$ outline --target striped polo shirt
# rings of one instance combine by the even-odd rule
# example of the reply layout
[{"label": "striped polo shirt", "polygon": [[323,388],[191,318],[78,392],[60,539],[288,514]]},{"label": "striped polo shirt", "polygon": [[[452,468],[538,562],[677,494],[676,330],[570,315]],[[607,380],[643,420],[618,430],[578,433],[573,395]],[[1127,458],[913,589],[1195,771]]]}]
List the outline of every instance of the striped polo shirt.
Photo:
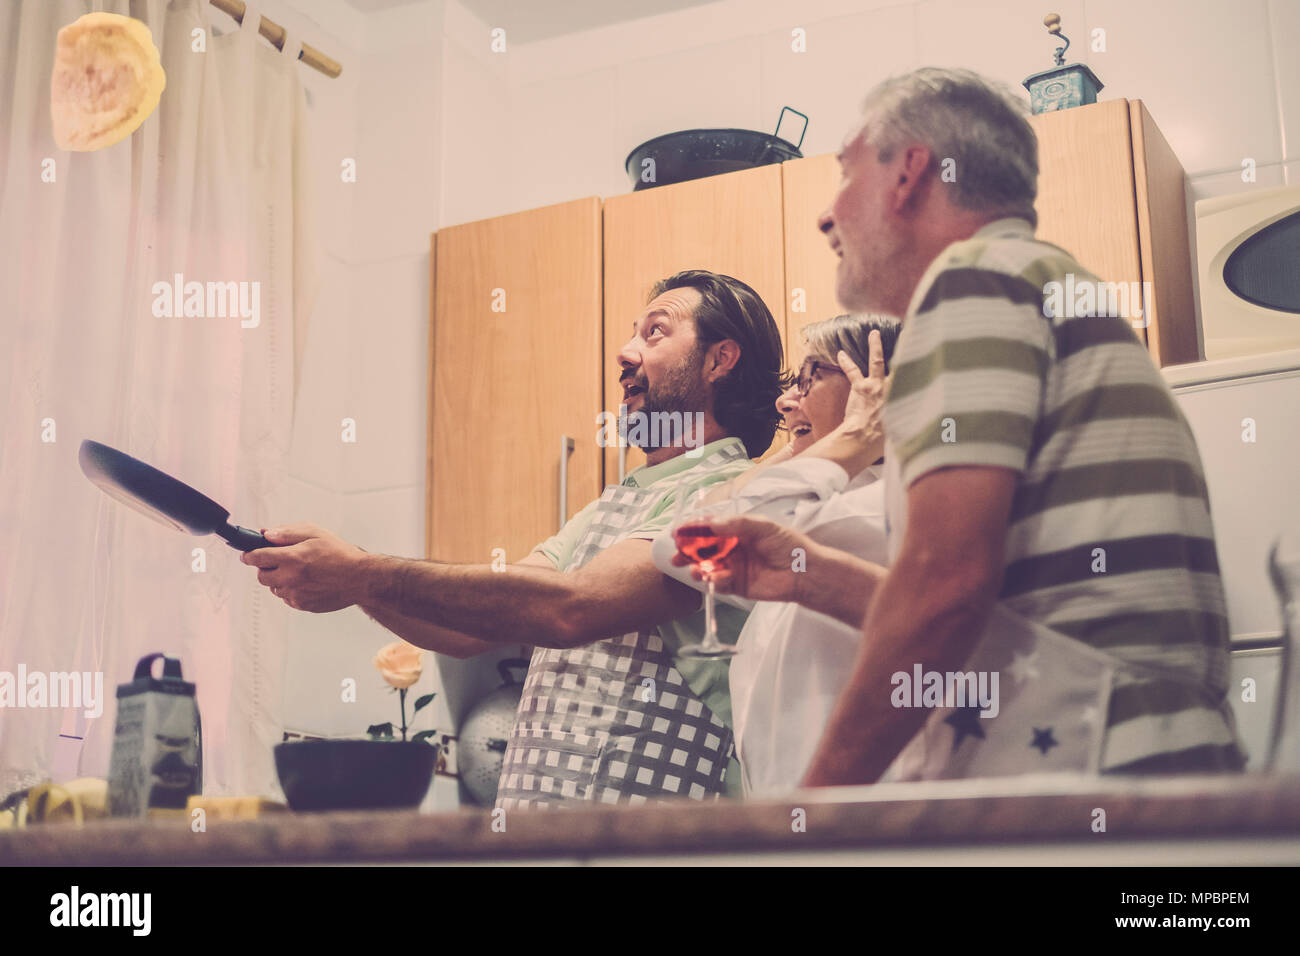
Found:
[{"label": "striped polo shirt", "polygon": [[1061,248],[1036,240],[1029,222],[1014,217],[991,223],[936,257],[916,288],[897,344],[883,417],[904,487],[936,468],[967,465],[1007,467],[1019,474],[1008,526],[1001,599],[1011,610],[1111,655],[1121,663],[1111,694],[1101,769],[1148,772],[1239,769],[1245,761],[1226,694],[1229,632],[1203,470],[1191,430],[1131,323],[1082,299],[1084,284],[1098,281]]}]

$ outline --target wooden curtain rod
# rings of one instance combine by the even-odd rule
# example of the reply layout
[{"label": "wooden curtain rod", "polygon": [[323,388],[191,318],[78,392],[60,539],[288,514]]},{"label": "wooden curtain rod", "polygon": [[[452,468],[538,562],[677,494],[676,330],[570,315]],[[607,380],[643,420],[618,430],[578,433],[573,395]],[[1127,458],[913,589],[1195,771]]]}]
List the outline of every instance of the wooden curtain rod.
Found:
[{"label": "wooden curtain rod", "polygon": [[[341,73],[342,65],[315,48],[303,43],[299,57],[304,63],[332,78],[337,78]],[[282,52],[287,32],[278,24],[263,16],[260,20],[259,33]],[[247,7],[242,0],[210,0],[210,4],[232,17],[242,26]]]}]

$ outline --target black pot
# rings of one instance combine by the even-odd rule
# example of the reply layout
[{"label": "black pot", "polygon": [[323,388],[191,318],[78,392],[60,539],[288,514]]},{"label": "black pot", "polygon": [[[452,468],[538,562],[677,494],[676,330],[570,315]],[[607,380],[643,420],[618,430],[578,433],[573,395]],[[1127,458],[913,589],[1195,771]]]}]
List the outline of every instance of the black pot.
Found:
[{"label": "black pot", "polygon": [[418,807],[429,789],[439,747],[423,741],[404,741],[361,739],[307,740],[283,742],[274,747],[275,764],[280,783],[291,808],[296,811],[409,808]]},{"label": "black pot", "polygon": [[[783,107],[777,126],[778,133],[784,114],[788,111],[802,117],[805,122],[798,144],[793,144],[775,134],[739,129],[699,129],[676,132],[657,137],[638,146],[626,157],[625,168],[636,191],[789,160],[803,157],[800,148],[807,129],[807,116],[789,107]],[[654,160],[654,179],[647,182],[643,174],[647,158]]]}]

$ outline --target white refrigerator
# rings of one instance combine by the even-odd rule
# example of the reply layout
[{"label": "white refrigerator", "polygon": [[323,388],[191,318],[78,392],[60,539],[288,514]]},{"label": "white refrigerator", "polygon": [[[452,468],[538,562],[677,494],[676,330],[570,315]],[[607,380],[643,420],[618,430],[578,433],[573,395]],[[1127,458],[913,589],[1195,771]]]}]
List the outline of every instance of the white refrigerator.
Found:
[{"label": "white refrigerator", "polygon": [[[1163,371],[1195,435],[1206,474],[1218,554],[1233,641],[1230,694],[1250,756],[1249,769],[1258,769],[1265,755],[1283,688],[1282,609],[1268,570],[1268,553],[1279,537],[1294,551],[1300,544],[1300,349],[1254,356],[1167,367]],[[1279,753],[1279,769],[1300,769],[1300,753]],[[1287,696],[1291,713],[1300,694],[1293,675]],[[1249,696],[1245,678],[1254,679],[1255,701],[1241,699]]]}]

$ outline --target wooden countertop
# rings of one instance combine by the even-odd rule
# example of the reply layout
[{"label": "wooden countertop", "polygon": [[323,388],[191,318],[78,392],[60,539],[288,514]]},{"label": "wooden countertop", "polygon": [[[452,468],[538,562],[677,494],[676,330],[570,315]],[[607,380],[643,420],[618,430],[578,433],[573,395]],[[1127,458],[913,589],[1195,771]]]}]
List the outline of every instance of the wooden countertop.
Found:
[{"label": "wooden countertop", "polygon": [[1168,778],[1030,777],[807,790],[783,801],[705,804],[687,801],[630,807],[593,806],[561,811],[511,811],[502,817],[484,809],[425,815],[414,811],[272,814],[250,822],[209,822],[206,832],[192,833],[188,820],[98,821],[79,828],[69,824],[34,825],[21,830],[0,831],[0,865],[157,865],[424,862],[687,855],[707,853],[773,853],[894,847],[953,847],[1098,841],[1096,809],[1104,809],[1107,841],[1300,836],[1300,776],[1247,775]]}]

